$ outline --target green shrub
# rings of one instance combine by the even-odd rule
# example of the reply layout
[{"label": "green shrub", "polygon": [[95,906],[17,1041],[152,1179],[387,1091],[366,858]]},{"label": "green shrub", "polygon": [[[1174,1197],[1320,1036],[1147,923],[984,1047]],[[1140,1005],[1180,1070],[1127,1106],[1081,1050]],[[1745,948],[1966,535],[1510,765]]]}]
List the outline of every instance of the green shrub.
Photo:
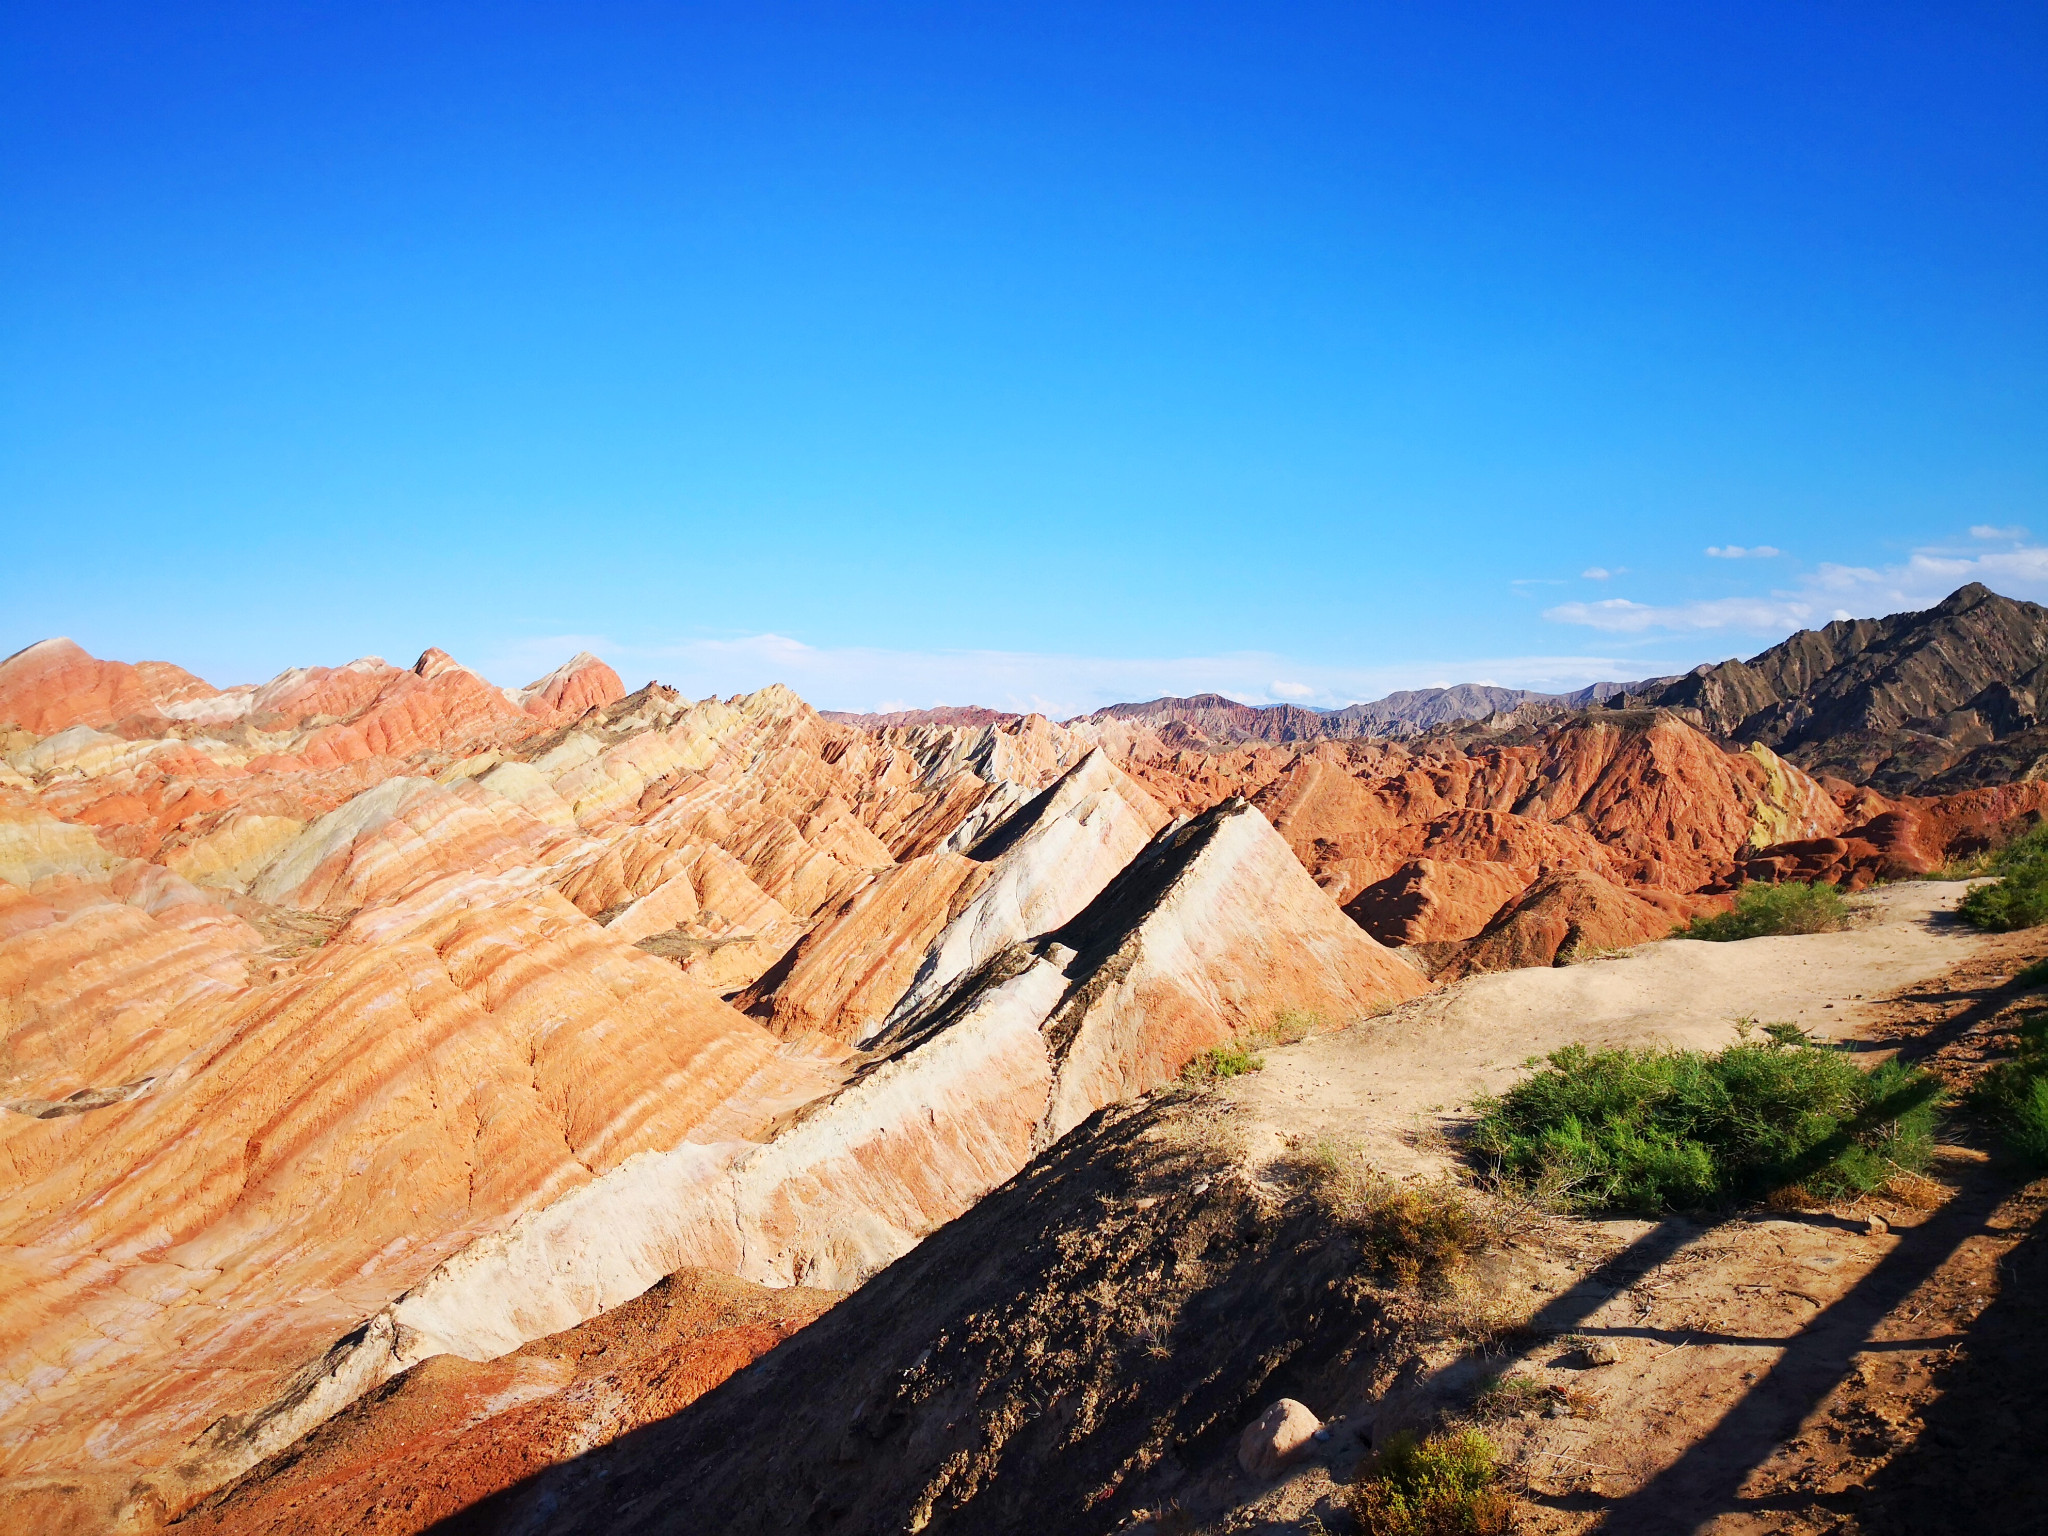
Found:
[{"label": "green shrub", "polygon": [[1795,1186],[1825,1200],[1880,1187],[1897,1171],[1923,1168],[1931,1156],[1940,1083],[1923,1071],[1891,1061],[1866,1074],[1841,1052],[1810,1044],[1791,1026],[1770,1026],[1766,1043],[1741,1042],[1718,1053],[1670,1050],[1590,1050],[1578,1044],[1551,1054],[1548,1066],[1498,1098],[1482,1101],[1472,1144],[1515,1183],[1549,1180],[1567,1191],[1563,1201],[1575,1208],[1653,1213],[1719,1207]]},{"label": "green shrub", "polygon": [[2037,1167],[2048,1167],[2048,1013],[2029,1015],[2021,1026],[2019,1048],[2014,1057],[1993,1067],[1981,1078],[1971,1094],[1972,1103],[2016,1154]]},{"label": "green shrub", "polygon": [[1419,1443],[1412,1432],[1398,1432],[1370,1462],[1352,1495],[1353,1512],[1368,1536],[1500,1536],[1514,1529],[1513,1503],[1497,1489],[1496,1448],[1481,1432],[1469,1429],[1454,1435],[1437,1435]]},{"label": "green shrub", "polygon": [[2033,927],[2048,921],[2048,823],[2035,827],[1997,852],[1991,860],[1992,870],[1999,878],[1992,884],[1976,887],[1963,898],[1957,912],[1973,926],[1992,931],[2010,931]]},{"label": "green shrub", "polygon": [[1207,1083],[1264,1069],[1264,1060],[1239,1043],[1231,1042],[1211,1048],[1197,1056],[1184,1067],[1181,1074],[1184,1081],[1191,1083]]},{"label": "green shrub", "polygon": [[2043,959],[2029,965],[2017,973],[2013,980],[2015,984],[2024,988],[2037,988],[2048,984],[2048,959]]},{"label": "green shrub", "polygon": [[1731,941],[1771,935],[1805,934],[1837,931],[1846,925],[1849,910],[1836,887],[1828,882],[1800,883],[1748,884],[1741,888],[1731,911],[1694,919],[1678,936],[1711,941]]}]

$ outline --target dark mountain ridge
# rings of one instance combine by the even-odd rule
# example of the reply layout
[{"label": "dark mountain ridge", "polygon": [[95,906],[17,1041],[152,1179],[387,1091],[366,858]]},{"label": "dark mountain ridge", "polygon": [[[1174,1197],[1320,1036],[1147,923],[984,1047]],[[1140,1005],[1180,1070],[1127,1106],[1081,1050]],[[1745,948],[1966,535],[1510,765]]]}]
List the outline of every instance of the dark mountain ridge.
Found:
[{"label": "dark mountain ridge", "polygon": [[1810,772],[1829,774],[1887,792],[1944,791],[2029,777],[2048,760],[2048,732],[2040,713],[2048,685],[2048,607],[2004,597],[1972,582],[1928,610],[1833,622],[1817,630],[1804,630],[1746,661],[1730,660],[1654,688],[1632,688],[1608,705],[1670,709],[1712,735],[1743,743],[1762,742]]}]

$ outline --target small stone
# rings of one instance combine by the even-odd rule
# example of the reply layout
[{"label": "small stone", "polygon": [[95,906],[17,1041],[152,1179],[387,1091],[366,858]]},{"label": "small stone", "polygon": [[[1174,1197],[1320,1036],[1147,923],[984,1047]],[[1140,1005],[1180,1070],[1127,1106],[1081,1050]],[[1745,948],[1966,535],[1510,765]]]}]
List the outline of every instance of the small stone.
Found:
[{"label": "small stone", "polygon": [[1863,1229],[1866,1235],[1884,1235],[1890,1231],[1889,1223],[1882,1217],[1874,1213],[1864,1218]]},{"label": "small stone", "polygon": [[1584,1345],[1584,1354],[1589,1364],[1595,1367],[1612,1365],[1618,1363],[1621,1351],[1613,1341],[1603,1338],[1595,1338]]},{"label": "small stone", "polygon": [[1260,1417],[1243,1431],[1238,1446],[1238,1462],[1247,1475],[1264,1480],[1274,1478],[1283,1467],[1298,1456],[1323,1426],[1306,1406],[1295,1400],[1283,1398],[1270,1405]]}]

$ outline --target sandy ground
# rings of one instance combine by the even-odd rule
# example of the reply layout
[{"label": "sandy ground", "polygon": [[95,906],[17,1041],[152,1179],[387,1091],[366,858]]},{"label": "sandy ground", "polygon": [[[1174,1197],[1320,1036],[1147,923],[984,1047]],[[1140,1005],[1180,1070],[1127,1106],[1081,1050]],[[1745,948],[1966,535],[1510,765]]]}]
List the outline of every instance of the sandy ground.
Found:
[{"label": "sandy ground", "polygon": [[[1332,1434],[1275,1485],[1261,1486],[1221,1464],[1210,1476],[1224,1509],[1197,1524],[1210,1530],[1340,1531],[1351,1527],[1344,1494],[1375,1440],[1400,1427],[1478,1420],[1499,1446],[1525,1532],[1757,1533],[2034,1532],[2048,1530],[2047,1324],[2039,1299],[2048,1281],[2047,1186],[1976,1146],[1944,1145],[1931,1175],[1836,1210],[1754,1212],[1719,1222],[1539,1219],[1480,1264],[1462,1294],[1463,1326],[1389,1382],[1383,1375],[1316,1405]],[[1732,1040],[1735,1018],[1787,1019],[1875,1054],[1897,1049],[1964,1083],[2044,995],[2015,987],[2013,973],[2048,950],[2048,932],[1977,935],[1948,916],[1966,885],[1924,883],[1875,892],[1853,932],[1716,945],[1669,941],[1587,966],[1480,977],[1351,1030],[1268,1052],[1266,1070],[1228,1085],[1252,1129],[1253,1163],[1304,1137],[1353,1139],[1390,1172],[1424,1176],[1448,1164],[1442,1132],[1478,1095],[1508,1085],[1528,1058],[1570,1042],[1718,1047]],[[1482,1390],[1504,1376],[1521,1383],[1518,1402],[1482,1404]],[[1982,1140],[1958,1120],[1953,1138]]]},{"label": "sandy ground", "polygon": [[1448,1164],[1435,1132],[1463,1118],[1474,1096],[1503,1089],[1522,1076],[1528,1060],[1574,1042],[1597,1046],[1665,1044],[1714,1050],[1735,1040],[1735,1020],[1791,1021],[1823,1040],[1857,1036],[1882,1016],[1884,998],[1948,972],[1995,942],[1952,916],[1968,882],[1913,882],[1883,887],[1857,900],[1856,924],[1847,932],[1722,943],[1667,939],[1621,955],[1566,967],[1518,970],[1474,977],[1342,1031],[1266,1052],[1266,1069],[1238,1080],[1230,1090],[1252,1122],[1254,1155],[1276,1156],[1294,1137],[1336,1136],[1361,1143],[1372,1161],[1396,1174],[1439,1171]]}]

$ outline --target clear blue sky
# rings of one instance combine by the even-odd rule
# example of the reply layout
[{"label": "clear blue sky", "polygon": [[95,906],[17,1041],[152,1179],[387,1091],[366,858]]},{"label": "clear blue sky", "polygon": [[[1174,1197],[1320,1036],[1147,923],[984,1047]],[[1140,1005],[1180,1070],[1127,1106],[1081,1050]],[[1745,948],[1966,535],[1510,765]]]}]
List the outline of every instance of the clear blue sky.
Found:
[{"label": "clear blue sky", "polygon": [[8,5],[0,69],[0,652],[60,632],[105,655],[173,659],[221,682],[436,643],[513,684],[588,644],[628,675],[724,693],[780,676],[825,706],[1033,701],[1056,711],[1198,687],[1324,703],[1461,677],[1560,686],[1755,651],[1807,620],[1920,605],[1967,578],[2048,599],[2048,266],[2048,10],[2037,4],[680,5],[100,4]]}]

